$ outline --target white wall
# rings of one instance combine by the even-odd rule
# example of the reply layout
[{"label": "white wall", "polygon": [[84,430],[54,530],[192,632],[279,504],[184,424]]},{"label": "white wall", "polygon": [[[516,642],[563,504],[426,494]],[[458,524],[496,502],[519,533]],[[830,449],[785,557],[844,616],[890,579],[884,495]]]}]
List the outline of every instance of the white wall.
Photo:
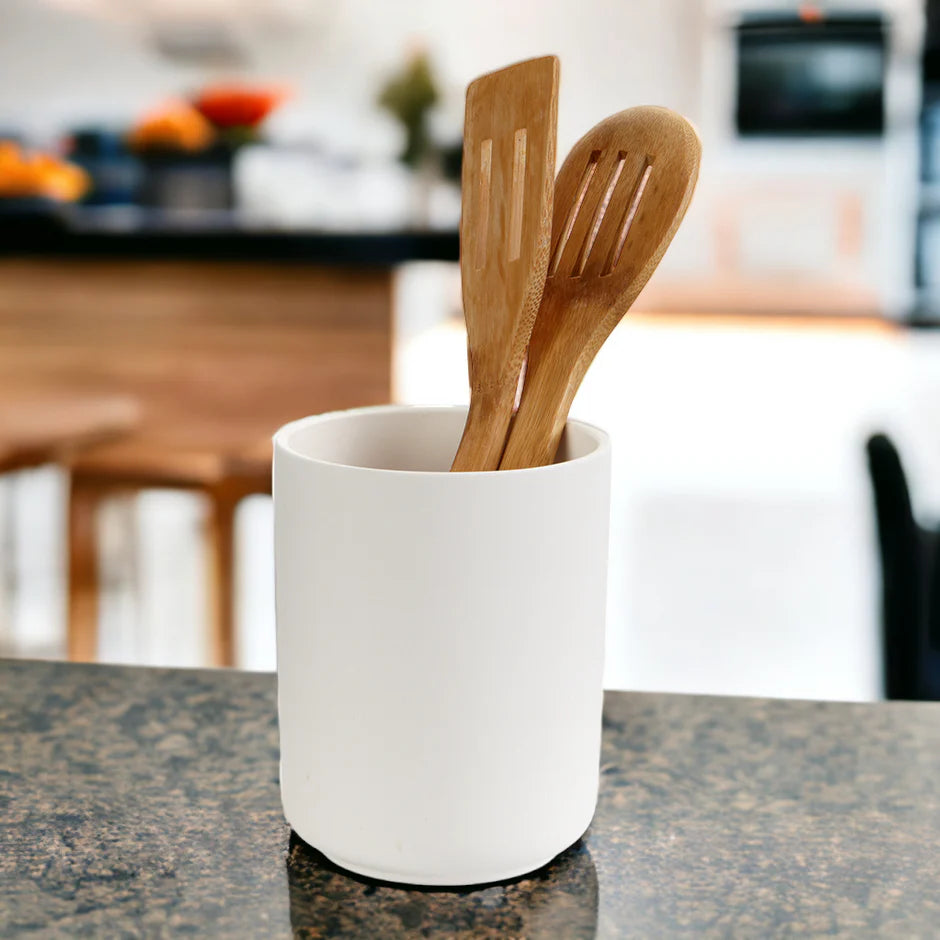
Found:
[{"label": "white wall", "polygon": [[[358,143],[363,134],[380,139],[382,131],[361,127],[370,120],[377,87],[414,44],[427,46],[447,96],[440,123],[452,134],[459,135],[464,87],[474,75],[529,56],[556,52],[563,59],[559,151],[563,154],[588,127],[609,113],[637,103],[661,103],[693,115],[698,105],[698,0],[658,0],[644,3],[621,0],[483,0],[461,4],[436,0],[309,2],[309,14],[286,29],[247,23],[239,34],[248,36],[249,72],[266,78],[291,80],[299,91],[294,103],[274,122],[285,130],[302,126]],[[89,19],[42,0],[4,0],[0,6],[0,126],[20,123],[46,135],[75,120],[127,121],[151,103],[171,93],[179,93],[214,75],[212,70],[183,67],[160,58],[146,41],[147,28],[132,22],[112,23]]]}]

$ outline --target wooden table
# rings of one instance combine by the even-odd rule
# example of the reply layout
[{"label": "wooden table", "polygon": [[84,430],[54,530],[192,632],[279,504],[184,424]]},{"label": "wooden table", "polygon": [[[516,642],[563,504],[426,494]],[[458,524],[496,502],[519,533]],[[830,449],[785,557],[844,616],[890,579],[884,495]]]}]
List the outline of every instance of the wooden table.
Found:
[{"label": "wooden table", "polygon": [[63,392],[57,396],[38,390],[32,394],[20,390],[14,395],[0,393],[0,473],[6,473],[46,463],[72,460],[82,449],[102,444],[110,439],[128,434],[134,430],[139,419],[139,408],[134,398],[118,395],[86,395]]}]

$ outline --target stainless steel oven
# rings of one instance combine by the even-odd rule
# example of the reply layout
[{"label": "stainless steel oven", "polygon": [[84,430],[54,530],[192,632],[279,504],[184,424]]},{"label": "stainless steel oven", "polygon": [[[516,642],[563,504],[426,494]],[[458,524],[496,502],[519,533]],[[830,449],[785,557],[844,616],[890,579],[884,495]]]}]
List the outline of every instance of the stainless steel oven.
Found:
[{"label": "stainless steel oven", "polygon": [[883,134],[885,72],[887,53],[887,27],[881,14],[822,13],[814,8],[806,8],[803,13],[763,13],[743,14],[736,28],[737,66],[736,125],[738,136],[874,136]]}]

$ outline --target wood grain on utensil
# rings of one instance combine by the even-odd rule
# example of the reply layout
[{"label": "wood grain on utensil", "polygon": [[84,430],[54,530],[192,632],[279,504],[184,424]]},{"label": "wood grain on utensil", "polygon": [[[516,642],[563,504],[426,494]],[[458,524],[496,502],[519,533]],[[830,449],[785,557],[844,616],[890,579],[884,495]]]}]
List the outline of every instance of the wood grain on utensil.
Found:
[{"label": "wood grain on utensil", "polygon": [[550,247],[559,70],[558,58],[549,56],[523,62],[475,79],[467,91],[462,179],[461,270],[464,311],[467,325],[471,405],[466,425],[452,470],[497,470],[504,445],[526,349],[544,286]]},{"label": "wood grain on utensil", "polygon": [[541,303],[531,336],[522,396],[499,468],[516,469],[547,464],[554,459],[575,393],[601,345],[632,304],[659,263],[689,205],[698,174],[702,146],[692,126],[678,114],[661,107],[637,107],[613,115],[596,126],[577,143],[560,170],[555,187],[551,256]]}]

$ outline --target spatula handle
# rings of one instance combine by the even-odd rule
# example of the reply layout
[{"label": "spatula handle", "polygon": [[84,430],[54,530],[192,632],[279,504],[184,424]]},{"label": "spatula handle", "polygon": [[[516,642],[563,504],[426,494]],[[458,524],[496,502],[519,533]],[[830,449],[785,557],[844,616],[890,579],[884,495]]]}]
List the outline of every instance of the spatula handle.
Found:
[{"label": "spatula handle", "polygon": [[476,394],[472,397],[468,417],[452,468],[453,471],[486,471],[499,469],[514,404],[514,391],[508,390],[504,393],[490,396]]}]

